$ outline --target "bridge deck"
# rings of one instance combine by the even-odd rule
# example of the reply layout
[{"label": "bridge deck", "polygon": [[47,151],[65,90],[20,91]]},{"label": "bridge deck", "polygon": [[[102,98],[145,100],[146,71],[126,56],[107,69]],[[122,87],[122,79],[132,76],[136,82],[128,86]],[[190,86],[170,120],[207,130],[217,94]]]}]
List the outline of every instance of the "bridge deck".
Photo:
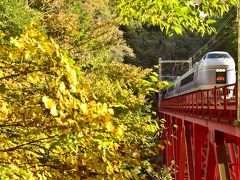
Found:
[{"label": "bridge deck", "polygon": [[163,139],[167,139],[166,147],[163,151],[163,164],[168,165],[168,167],[174,159],[176,168],[173,177],[178,180],[188,179],[193,180],[200,180],[204,179],[209,180],[231,179],[236,180],[240,178],[240,126],[234,124],[237,117],[237,85],[233,84],[227,86],[194,92],[179,96],[162,100],[160,103],[159,116],[166,120],[166,128],[163,134]]}]

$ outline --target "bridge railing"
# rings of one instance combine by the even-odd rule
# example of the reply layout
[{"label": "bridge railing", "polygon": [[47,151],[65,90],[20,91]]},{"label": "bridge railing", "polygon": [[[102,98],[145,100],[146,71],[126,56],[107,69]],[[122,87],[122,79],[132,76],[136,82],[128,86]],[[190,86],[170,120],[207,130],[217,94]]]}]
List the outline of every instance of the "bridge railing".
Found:
[{"label": "bridge railing", "polygon": [[160,103],[160,110],[172,111],[174,112],[181,113],[188,116],[196,116],[204,118],[214,119],[221,120],[226,120],[230,121],[232,120],[236,120],[237,116],[237,84],[232,84],[228,85],[205,90],[201,90],[178,96],[162,100]]}]

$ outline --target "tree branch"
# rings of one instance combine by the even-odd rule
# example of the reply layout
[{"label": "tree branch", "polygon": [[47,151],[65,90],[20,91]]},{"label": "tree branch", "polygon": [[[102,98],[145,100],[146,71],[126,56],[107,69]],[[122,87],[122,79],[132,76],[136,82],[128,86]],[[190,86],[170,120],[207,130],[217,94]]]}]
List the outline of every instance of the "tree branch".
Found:
[{"label": "tree branch", "polygon": [[57,136],[51,136],[53,137],[49,137],[36,140],[32,141],[22,144],[21,144],[17,146],[6,149],[0,149],[0,152],[5,152],[14,151],[24,146],[33,144],[34,143],[44,140],[48,139],[49,141],[49,138],[53,138]]}]

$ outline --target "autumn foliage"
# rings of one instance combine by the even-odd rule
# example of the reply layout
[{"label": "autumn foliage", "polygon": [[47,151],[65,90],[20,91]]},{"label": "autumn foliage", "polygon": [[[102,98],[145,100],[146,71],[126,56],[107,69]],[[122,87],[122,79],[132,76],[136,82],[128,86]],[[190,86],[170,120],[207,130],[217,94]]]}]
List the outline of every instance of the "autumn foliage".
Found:
[{"label": "autumn foliage", "polygon": [[[156,3],[158,1],[92,0],[87,1],[64,0],[1,0],[0,5],[0,130],[0,179],[149,179],[170,179],[170,168],[162,169],[160,152],[164,145],[164,139],[160,139],[164,121],[155,118],[151,96],[168,83],[158,81],[157,73],[150,69],[144,69],[122,63],[125,56],[134,57],[132,49],[126,45],[120,26],[132,20],[142,23],[158,24],[163,31],[170,34],[174,32],[181,34],[184,28],[191,27],[190,22],[201,6],[206,11],[208,1],[187,8],[182,8],[182,14],[169,15],[172,19],[166,19],[166,12],[172,12],[171,8],[179,8],[188,6],[188,1],[167,1]],[[194,30],[198,24],[202,24],[200,32],[204,33],[204,28],[213,30],[209,25],[211,21],[204,25],[204,20],[199,21],[193,28]],[[161,19],[155,16],[148,15],[159,13],[155,8],[159,6],[163,7],[161,13],[165,16]],[[179,25],[177,17],[182,17],[184,13],[189,17],[182,20],[187,24]],[[214,9],[225,7],[224,12],[228,10],[228,6],[220,5],[215,1]],[[139,14],[135,13],[138,8],[142,8]],[[232,5],[235,0],[229,1]]]},{"label": "autumn foliage", "polygon": [[159,177],[161,173],[159,165],[158,154],[163,145],[158,138],[161,133],[160,122],[152,117],[150,105],[145,97],[156,91],[159,86],[156,75],[149,70],[145,70],[115,61],[107,63],[100,63],[93,69],[78,65],[68,54],[67,51],[61,49],[57,43],[41,31],[37,23],[33,22],[20,36],[6,39],[5,34],[1,32],[1,46],[0,75],[1,83],[0,87],[1,95],[0,103],[1,139],[0,143],[1,167],[0,173],[3,177],[10,178],[34,179],[38,177],[42,178],[59,179],[64,173],[65,179],[88,178],[113,178],[118,179],[146,177],[146,176]]}]

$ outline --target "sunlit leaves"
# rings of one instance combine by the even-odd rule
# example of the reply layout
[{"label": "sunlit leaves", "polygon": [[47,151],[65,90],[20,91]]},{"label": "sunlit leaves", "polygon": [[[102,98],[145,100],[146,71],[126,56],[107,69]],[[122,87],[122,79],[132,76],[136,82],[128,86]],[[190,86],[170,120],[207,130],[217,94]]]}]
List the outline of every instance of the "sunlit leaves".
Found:
[{"label": "sunlit leaves", "polygon": [[[116,11],[120,17],[122,17],[123,21],[127,24],[132,21],[140,21],[147,24],[156,26],[160,26],[160,29],[169,35],[173,35],[173,33],[180,34],[186,29],[195,30],[202,34],[207,33],[211,33],[215,30],[210,26],[213,17],[221,16],[228,11],[230,6],[238,4],[236,0],[230,1],[223,3],[218,0],[214,1],[210,0],[196,2],[188,0],[181,1],[177,0],[165,1],[158,0],[154,1],[149,1],[133,0],[129,1],[121,0],[115,0],[116,6],[117,6]],[[200,13],[205,13],[208,17],[207,19],[202,17]]]},{"label": "sunlit leaves", "polygon": [[57,116],[58,114],[57,108],[56,107],[56,103],[50,98],[46,96],[43,96],[42,100],[44,104],[47,109],[50,109],[50,114],[54,115],[52,116]]},{"label": "sunlit leaves", "polygon": [[[19,37],[11,38],[1,50],[8,55],[0,59],[1,67],[9,67],[0,69],[2,81],[0,116],[1,125],[7,124],[7,127],[1,137],[1,145],[7,153],[11,153],[11,159],[5,159],[17,165],[34,163],[34,167],[27,165],[23,170],[27,169],[35,177],[60,177],[63,170],[69,177],[83,177],[90,175],[93,171],[101,178],[111,176],[116,178],[137,177],[138,170],[142,163],[138,145],[140,140],[147,149],[153,147],[153,141],[149,142],[147,137],[158,131],[158,125],[150,121],[146,127],[143,123],[149,120],[149,109],[143,110],[146,96],[152,92],[151,86],[154,90],[157,86],[156,75],[149,70],[144,70],[117,62],[99,64],[95,67],[94,72],[89,71],[82,72],[73,59],[69,57],[67,52],[61,49],[53,39],[49,39],[40,29],[34,21],[26,32]],[[126,166],[131,166],[134,170],[128,170]],[[152,153],[145,152],[144,157]],[[135,154],[128,158],[127,154]],[[130,119],[129,113],[134,114]]]}]

